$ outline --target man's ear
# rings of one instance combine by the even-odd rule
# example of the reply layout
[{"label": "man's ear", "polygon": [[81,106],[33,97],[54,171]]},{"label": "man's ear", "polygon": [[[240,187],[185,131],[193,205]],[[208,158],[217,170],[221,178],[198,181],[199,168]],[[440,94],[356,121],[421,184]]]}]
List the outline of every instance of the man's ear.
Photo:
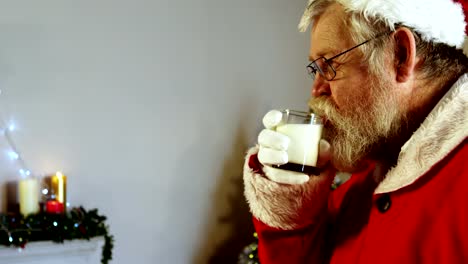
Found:
[{"label": "man's ear", "polygon": [[395,59],[396,81],[399,82],[404,82],[408,81],[413,74],[416,68],[417,61],[416,56],[416,47],[415,38],[411,30],[402,26],[401,28],[396,29],[393,35],[395,42]]}]

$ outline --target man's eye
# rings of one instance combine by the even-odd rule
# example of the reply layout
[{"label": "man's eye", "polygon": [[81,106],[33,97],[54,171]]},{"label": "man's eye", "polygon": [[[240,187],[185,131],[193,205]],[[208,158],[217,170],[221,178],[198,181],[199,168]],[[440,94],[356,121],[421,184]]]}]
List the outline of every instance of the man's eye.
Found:
[{"label": "man's eye", "polygon": [[336,69],[336,68],[340,66],[340,63],[337,62],[333,60],[329,60],[327,61],[328,65],[329,65]]}]

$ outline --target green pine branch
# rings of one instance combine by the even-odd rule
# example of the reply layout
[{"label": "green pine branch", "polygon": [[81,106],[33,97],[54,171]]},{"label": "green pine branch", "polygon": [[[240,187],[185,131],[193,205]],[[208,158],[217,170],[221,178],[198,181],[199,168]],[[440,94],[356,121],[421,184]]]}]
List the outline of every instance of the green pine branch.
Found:
[{"label": "green pine branch", "polygon": [[62,243],[66,240],[83,239],[89,240],[94,237],[103,236],[105,241],[102,251],[101,264],[108,264],[112,257],[112,252],[114,244],[114,238],[109,231],[109,227],[105,222],[107,218],[99,214],[97,208],[87,211],[82,207],[78,207],[72,209],[65,214],[55,214],[41,213],[30,215],[25,218],[18,214],[0,214],[0,245],[9,246],[25,247],[28,242],[39,241],[53,241],[58,243]]}]

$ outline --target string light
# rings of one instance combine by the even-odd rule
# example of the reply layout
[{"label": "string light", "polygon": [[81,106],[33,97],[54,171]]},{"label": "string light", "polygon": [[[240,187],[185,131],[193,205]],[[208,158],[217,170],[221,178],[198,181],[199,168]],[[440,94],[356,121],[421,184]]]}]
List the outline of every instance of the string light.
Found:
[{"label": "string light", "polygon": [[0,118],[0,135],[4,137],[6,142],[7,142],[9,149],[7,152],[8,157],[13,161],[17,162],[20,168],[18,171],[21,177],[26,177],[31,176],[31,172],[27,167],[24,160],[20,154],[20,153],[15,145],[11,135],[11,132],[15,131],[17,127],[14,123],[11,123],[7,125],[6,124],[3,119]]},{"label": "string light", "polygon": [[[25,162],[20,152],[17,147],[12,138],[11,133],[17,130],[17,125],[13,122],[5,122],[5,119],[0,116],[0,137],[4,138],[8,146],[7,151],[7,155],[12,161],[16,162],[19,174],[23,178],[31,176],[31,172]],[[0,95],[3,95],[4,93],[3,89],[0,89]]]},{"label": "string light", "polygon": [[25,176],[30,176],[31,174],[32,173],[28,170],[20,169],[19,171],[20,175]]},{"label": "string light", "polygon": [[12,151],[8,151],[8,154],[7,154],[11,160],[16,160],[20,157],[19,156],[16,152]]}]

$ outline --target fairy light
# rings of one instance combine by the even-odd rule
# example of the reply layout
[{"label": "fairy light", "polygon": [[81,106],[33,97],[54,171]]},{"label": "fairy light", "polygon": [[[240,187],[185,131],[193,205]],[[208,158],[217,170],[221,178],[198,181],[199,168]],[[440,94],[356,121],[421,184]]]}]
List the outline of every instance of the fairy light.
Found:
[{"label": "fairy light", "polygon": [[8,154],[8,156],[11,160],[15,160],[19,159],[19,154],[13,151],[8,151],[7,156]]},{"label": "fairy light", "polygon": [[23,177],[26,177],[31,175],[31,172],[28,170],[20,169],[18,170],[19,174]]},{"label": "fairy light", "polygon": [[[5,122],[5,119],[0,115],[0,137],[4,138],[8,146],[6,152],[11,161],[14,161],[17,165],[18,170],[17,170],[22,178],[28,177],[32,174],[25,162],[19,150],[14,142],[11,134],[17,130],[17,125],[13,122]],[[4,91],[3,89],[0,89],[0,94],[3,98]]]},{"label": "fairy light", "polygon": [[0,136],[3,136],[8,145],[9,150],[7,152],[7,156],[11,159],[9,160],[15,161],[17,162],[20,168],[18,171],[21,176],[23,178],[31,176],[31,172],[26,165],[26,164],[14,142],[11,135],[12,132],[16,131],[17,127],[14,123],[11,123],[7,125],[6,124],[3,119],[0,118]]}]

